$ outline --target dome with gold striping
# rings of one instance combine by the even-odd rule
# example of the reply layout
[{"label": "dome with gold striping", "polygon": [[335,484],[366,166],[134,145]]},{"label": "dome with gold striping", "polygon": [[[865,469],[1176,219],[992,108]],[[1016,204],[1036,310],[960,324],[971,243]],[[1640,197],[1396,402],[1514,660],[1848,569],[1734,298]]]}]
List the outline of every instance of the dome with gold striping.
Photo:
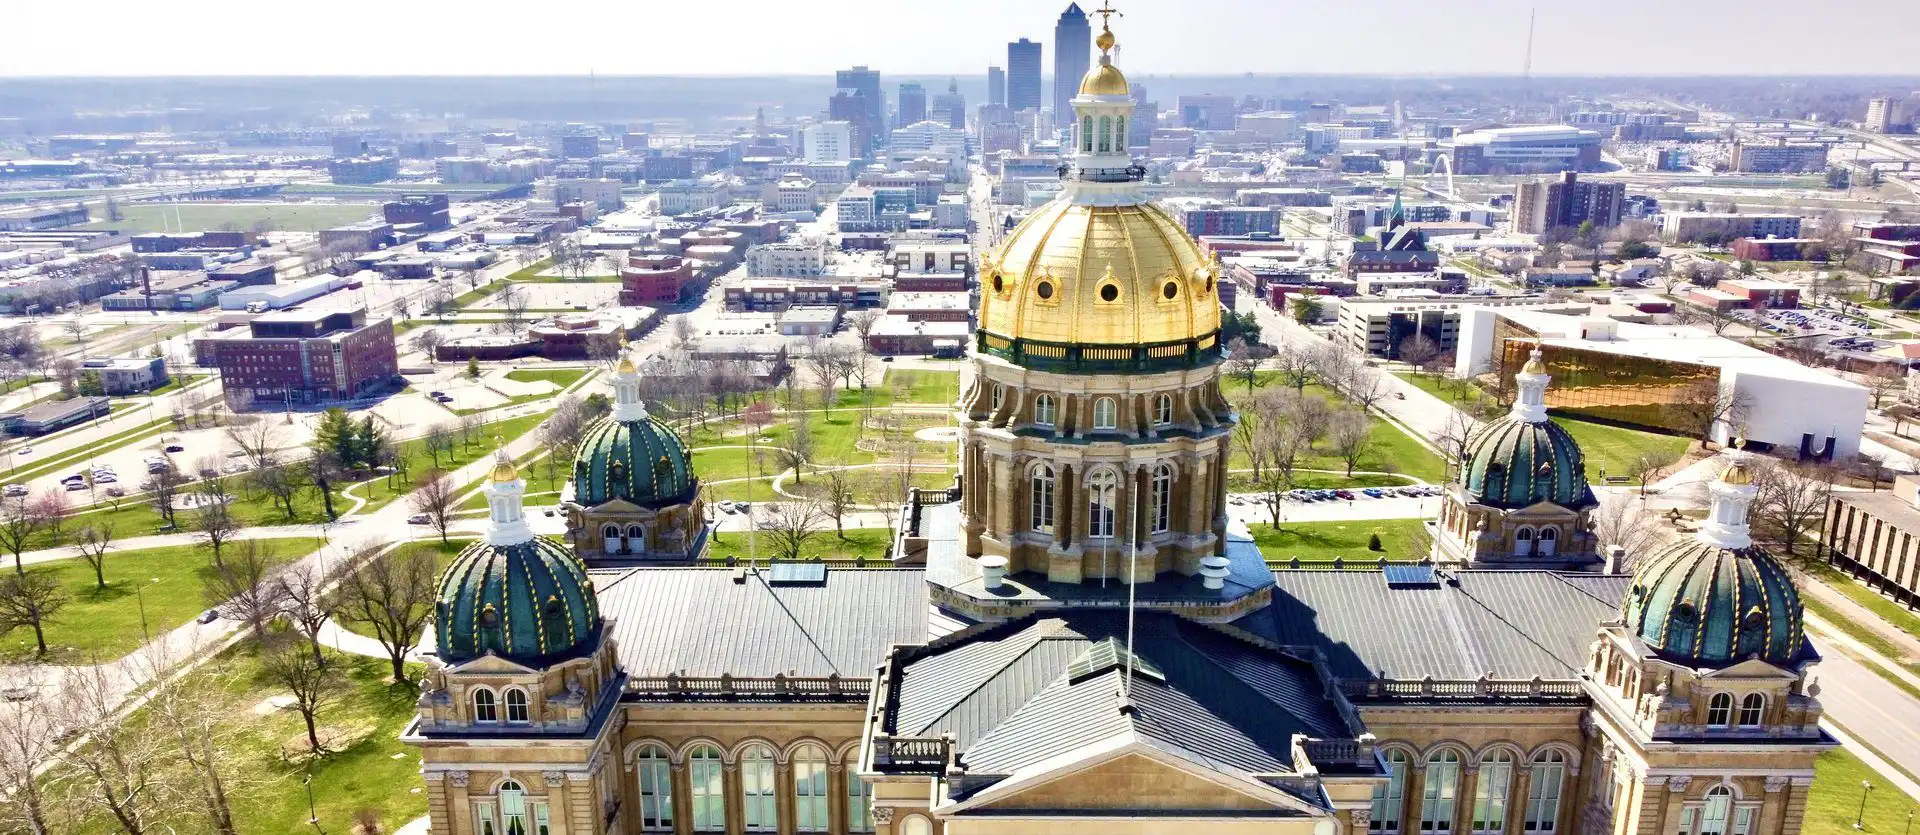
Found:
[{"label": "dome with gold striping", "polygon": [[505,546],[481,539],[468,546],[443,572],[435,605],[435,633],[437,654],[442,661],[455,663],[491,654],[534,666],[590,651],[599,633],[600,620],[595,593],[583,563],[571,551],[549,539],[538,537]]}]

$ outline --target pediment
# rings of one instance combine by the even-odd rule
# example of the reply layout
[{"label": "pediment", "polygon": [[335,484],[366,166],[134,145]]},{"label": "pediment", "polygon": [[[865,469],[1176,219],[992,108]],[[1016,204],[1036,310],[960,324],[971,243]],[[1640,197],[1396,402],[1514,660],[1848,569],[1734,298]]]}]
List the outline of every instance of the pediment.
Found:
[{"label": "pediment", "polygon": [[1023,810],[1043,811],[1064,809],[1122,813],[1132,811],[1258,812],[1322,816],[1327,812],[1259,780],[1250,773],[1203,760],[1199,755],[1166,746],[1132,733],[1123,733],[1105,742],[1084,747],[1021,770],[950,808],[949,814],[972,809],[991,810],[1000,816],[1017,815]]},{"label": "pediment", "polygon": [[1508,511],[1508,518],[1543,519],[1562,519],[1569,520],[1577,518],[1577,512],[1549,501],[1541,501],[1528,506]]},{"label": "pediment", "polygon": [[1799,677],[1796,673],[1755,657],[1745,660],[1724,668],[1707,672],[1701,675],[1701,679],[1774,679],[1793,680]]},{"label": "pediment", "polygon": [[491,653],[450,667],[446,673],[451,676],[472,675],[536,675],[539,671]]},{"label": "pediment", "polygon": [[588,508],[588,512],[598,514],[638,514],[650,512],[649,509],[633,503],[623,498],[615,498],[595,506]]}]

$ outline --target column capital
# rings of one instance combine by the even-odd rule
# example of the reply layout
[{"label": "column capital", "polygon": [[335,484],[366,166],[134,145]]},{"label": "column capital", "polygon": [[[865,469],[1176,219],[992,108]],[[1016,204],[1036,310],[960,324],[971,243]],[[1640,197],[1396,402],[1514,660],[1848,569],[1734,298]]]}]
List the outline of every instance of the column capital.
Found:
[{"label": "column capital", "polygon": [[1683,775],[1679,776],[1673,776],[1666,778],[1667,789],[1672,792],[1682,792],[1686,791],[1692,779],[1690,775]]},{"label": "column capital", "polygon": [[1766,792],[1770,794],[1780,792],[1788,785],[1791,778],[1783,775],[1773,775],[1765,778],[1764,785]]},{"label": "column capital", "polygon": [[455,787],[463,788],[469,785],[471,774],[469,770],[452,770],[445,773]]},{"label": "column capital", "polygon": [[895,810],[890,806],[875,805],[871,807],[871,816],[873,821],[877,824],[891,824]]}]

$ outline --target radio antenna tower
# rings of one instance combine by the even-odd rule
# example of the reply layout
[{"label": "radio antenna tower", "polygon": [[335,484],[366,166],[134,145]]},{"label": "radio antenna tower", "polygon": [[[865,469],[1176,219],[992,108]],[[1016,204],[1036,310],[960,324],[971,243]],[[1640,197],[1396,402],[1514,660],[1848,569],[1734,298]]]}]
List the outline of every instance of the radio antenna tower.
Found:
[{"label": "radio antenna tower", "polygon": [[1529,25],[1523,62],[1522,97],[1522,110],[1530,103],[1530,83],[1535,25],[1535,20],[1537,13],[1537,5],[1530,6],[1529,19]]}]

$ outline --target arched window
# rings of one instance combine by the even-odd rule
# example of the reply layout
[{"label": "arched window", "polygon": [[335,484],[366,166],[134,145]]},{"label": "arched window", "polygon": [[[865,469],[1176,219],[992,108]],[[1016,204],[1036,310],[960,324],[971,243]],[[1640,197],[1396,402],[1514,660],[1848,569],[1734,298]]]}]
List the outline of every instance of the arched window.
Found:
[{"label": "arched window", "polygon": [[1718,785],[1709,790],[1702,808],[1700,826],[1696,835],[1727,835],[1729,821],[1733,799],[1731,790],[1726,785]]},{"label": "arched window", "polygon": [[1152,480],[1151,500],[1152,518],[1151,533],[1162,533],[1170,530],[1171,514],[1171,498],[1173,489],[1174,473],[1172,465],[1163,463],[1155,468]]},{"label": "arched window", "polygon": [[1742,700],[1738,723],[1741,728],[1756,728],[1761,725],[1767,700],[1763,694],[1753,693],[1745,696]]},{"label": "arched window", "polygon": [[1715,693],[1710,699],[1707,717],[1707,726],[1713,728],[1724,728],[1730,724],[1733,704],[1733,698],[1730,693]]},{"label": "arched window", "polygon": [[1426,766],[1421,809],[1420,832],[1424,835],[1444,835],[1453,831],[1454,816],[1460,761],[1458,754],[1450,750],[1441,750],[1429,756]]},{"label": "arched window", "polygon": [[1115,512],[1117,479],[1113,471],[1104,469],[1092,473],[1088,480],[1088,537],[1113,537],[1115,533]]},{"label": "arched window", "polygon": [[1115,117],[1114,144],[1114,148],[1116,152],[1122,152],[1126,151],[1128,146],[1127,137],[1127,129],[1126,125],[1127,117],[1123,116]]},{"label": "arched window", "polygon": [[918,815],[911,815],[906,818],[901,831],[903,835],[931,835],[932,830],[931,825],[926,818]]},{"label": "arched window", "polygon": [[871,801],[871,787],[849,769],[846,772],[847,790],[847,831],[851,833],[869,833],[874,831]]},{"label": "arched window", "polygon": [[1566,762],[1561,752],[1550,750],[1535,757],[1531,769],[1524,827],[1524,832],[1550,835],[1556,831],[1562,790],[1566,769]]},{"label": "arched window", "polygon": [[523,787],[512,779],[502,782],[497,792],[501,815],[502,830],[505,835],[528,835],[528,821],[527,806]]},{"label": "arched window", "polygon": [[829,827],[828,765],[826,752],[817,745],[807,744],[797,749],[791,758],[794,792],[793,800],[795,827],[798,832],[826,832]]},{"label": "arched window", "polygon": [[1527,527],[1521,527],[1515,533],[1515,554],[1519,556],[1531,555],[1534,551],[1534,533],[1532,529]]},{"label": "arched window", "polygon": [[1173,419],[1173,400],[1171,395],[1163,393],[1156,398],[1154,412],[1154,425],[1159,426],[1165,426],[1171,424]]},{"label": "arched window", "polygon": [[1555,554],[1557,549],[1557,528],[1551,527],[1543,527],[1538,531],[1537,544],[1537,552],[1544,556],[1551,556]]},{"label": "arched window", "polygon": [[1093,121],[1091,116],[1086,116],[1082,118],[1081,133],[1081,146],[1083,152],[1091,153],[1093,150]]},{"label": "arched window", "polygon": [[631,524],[627,526],[627,537],[632,540],[635,547],[638,547],[644,539],[644,529],[641,525],[635,524]]},{"label": "arched window", "polygon": [[1034,405],[1034,421],[1035,425],[1051,427],[1055,420],[1053,399],[1048,395],[1043,394],[1036,397]]},{"label": "arched window", "polygon": [[775,778],[775,759],[773,750],[765,745],[755,744],[746,748],[740,758],[740,769],[745,827],[749,831],[773,831],[778,827],[777,800]]},{"label": "arched window", "polygon": [[688,758],[688,775],[693,817],[693,829],[698,832],[724,832],[727,826],[726,820],[724,774],[721,752],[713,746],[702,745],[693,749]]},{"label": "arched window", "polygon": [[1473,832],[1477,835],[1497,835],[1504,832],[1506,827],[1508,798],[1514,761],[1510,753],[1503,750],[1496,750],[1482,757],[1478,774],[1474,802]]},{"label": "arched window", "polygon": [[1099,120],[1098,149],[1100,153],[1108,153],[1112,151],[1111,134],[1112,125],[1110,116],[1101,116]]},{"label": "arched window", "polygon": [[1103,397],[1097,399],[1094,404],[1093,419],[1093,429],[1098,430],[1112,430],[1116,428],[1117,422],[1117,409],[1115,401],[1111,398]]},{"label": "arched window", "polygon": [[503,700],[505,708],[505,715],[507,723],[526,723],[530,721],[529,700],[526,691],[519,687],[508,687],[503,692]]},{"label": "arched window", "polygon": [[1374,788],[1369,832],[1375,835],[1396,835],[1400,834],[1405,796],[1405,787],[1410,761],[1407,753],[1397,750],[1388,750],[1385,756],[1388,772],[1388,781]]},{"label": "arched window", "polygon": [[491,690],[486,688],[476,688],[472,694],[473,712],[473,720],[477,722],[490,723],[498,721],[498,713],[495,693]]},{"label": "arched window", "polygon": [[617,549],[620,536],[620,527],[615,524],[609,524],[604,526],[601,533],[604,541],[603,550],[612,551]]},{"label": "arched window", "polygon": [[1031,526],[1033,530],[1044,533],[1052,533],[1054,524],[1055,474],[1050,466],[1041,463],[1032,470],[1030,487],[1031,501]]},{"label": "arched window", "polygon": [[672,802],[672,769],[670,757],[665,749],[656,745],[649,745],[642,748],[636,760],[639,787],[640,821],[642,830],[652,832],[670,832],[674,830]]}]

